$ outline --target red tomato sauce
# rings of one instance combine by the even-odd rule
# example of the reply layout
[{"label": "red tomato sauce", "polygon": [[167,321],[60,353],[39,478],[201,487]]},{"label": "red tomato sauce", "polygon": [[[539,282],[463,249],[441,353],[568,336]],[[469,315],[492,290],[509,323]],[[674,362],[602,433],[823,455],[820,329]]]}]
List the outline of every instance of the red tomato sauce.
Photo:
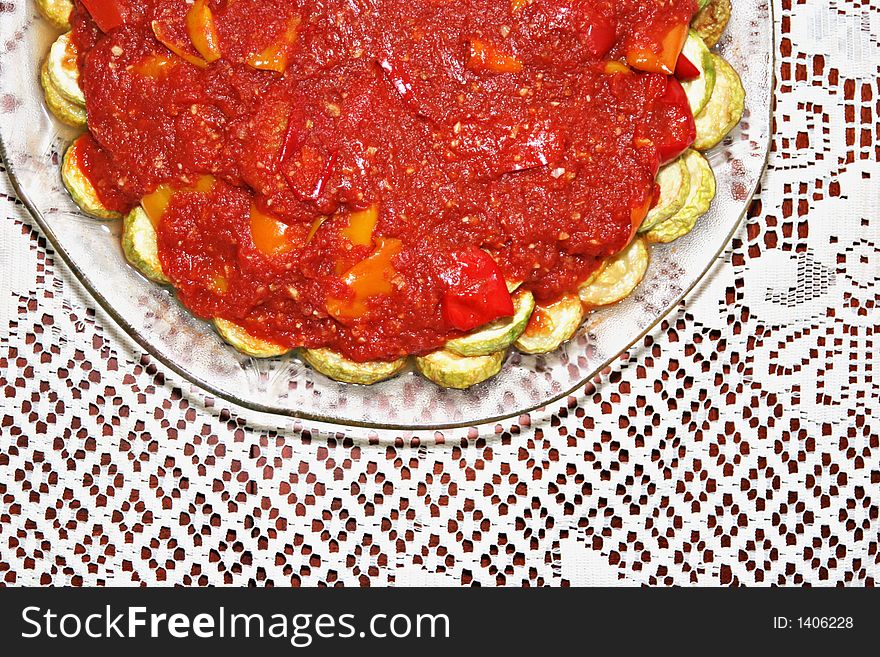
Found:
[{"label": "red tomato sauce", "polygon": [[[604,259],[622,249],[632,237],[634,214],[650,205],[657,168],[691,114],[663,73],[606,72],[609,60],[624,62],[633,51],[656,52],[671,27],[688,23],[696,8],[694,0],[200,0],[212,16],[213,31],[187,25],[193,4],[178,0],[126,0],[123,25],[104,34],[78,1],[73,21],[91,138],[84,163],[104,204],[124,212],[162,184],[176,190],[157,224],[160,261],[183,303],[200,317],[226,317],[259,336],[290,346],[329,347],[355,360],[387,359],[434,350],[459,333],[443,313],[444,268],[460,253],[476,247],[490,253],[507,280],[519,281],[545,303],[575,290]],[[386,274],[378,287],[352,285],[354,267],[372,257],[385,260]],[[213,175],[213,185],[195,185]]]}]

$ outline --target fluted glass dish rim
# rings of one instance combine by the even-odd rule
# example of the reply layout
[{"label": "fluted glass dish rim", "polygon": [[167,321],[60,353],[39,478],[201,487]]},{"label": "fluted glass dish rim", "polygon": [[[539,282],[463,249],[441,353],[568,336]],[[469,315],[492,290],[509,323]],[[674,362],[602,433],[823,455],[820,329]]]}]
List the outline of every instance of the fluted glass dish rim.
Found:
[{"label": "fluted glass dish rim", "polygon": [[[0,154],[14,190],[53,248],[88,292],[110,317],[142,348],[166,367],[210,394],[249,410],[326,424],[382,430],[443,430],[501,422],[552,405],[573,394],[653,330],[699,283],[724,251],[739,228],[748,210],[769,156],[771,135],[775,61],[775,44],[772,5],[765,2],[740,2],[735,5],[732,26],[747,26],[770,51],[740,54],[740,59],[748,65],[770,67],[756,73],[764,88],[747,90],[747,107],[750,101],[749,92],[767,95],[751,101],[765,112],[762,117],[752,112],[751,119],[762,131],[761,141],[750,145],[750,156],[757,157],[748,185],[736,198],[736,215],[726,233],[720,232],[681,288],[664,300],[663,308],[647,323],[626,336],[624,346],[591,361],[583,372],[578,372],[576,379],[529,403],[519,403],[496,413],[478,413],[444,421],[384,421],[371,418],[347,417],[340,413],[326,413],[319,410],[321,391],[315,391],[316,403],[309,408],[283,406],[279,403],[265,403],[235,392],[229,385],[215,385],[207,377],[194,374],[178,354],[169,353],[122,311],[96,285],[94,271],[87,271],[80,259],[71,253],[68,239],[60,236],[43,197],[23,182],[19,174],[20,156],[9,147],[10,135],[9,114],[0,114]],[[403,377],[381,384],[386,404],[405,398]],[[33,19],[34,11],[20,4],[30,0],[13,0],[13,12],[30,12],[29,29],[41,29]],[[736,48],[738,34],[733,32],[720,45],[720,52],[725,56]],[[6,82],[10,66],[0,67],[0,92],[7,93]],[[481,384],[489,394],[498,394],[490,386],[503,385],[502,378]],[[336,387],[344,384],[324,382],[317,375],[309,384]],[[744,20],[736,14],[747,9],[752,20]],[[611,315],[602,321],[614,321],[614,308],[603,310]],[[721,153],[730,146],[729,139],[716,149]],[[723,187],[728,182],[719,176],[718,187]],[[529,367],[507,362],[504,367]],[[649,277],[664,273],[649,270]]]}]

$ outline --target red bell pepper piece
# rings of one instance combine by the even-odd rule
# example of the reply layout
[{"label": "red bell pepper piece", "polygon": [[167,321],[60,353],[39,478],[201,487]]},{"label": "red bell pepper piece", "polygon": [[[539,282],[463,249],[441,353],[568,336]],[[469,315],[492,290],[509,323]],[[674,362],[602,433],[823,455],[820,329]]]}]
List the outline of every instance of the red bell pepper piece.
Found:
[{"label": "red bell pepper piece", "polygon": [[305,126],[306,122],[306,118],[299,108],[295,106],[289,111],[286,129],[279,155],[279,162],[283,163],[296,152],[297,152],[304,142],[307,130]]},{"label": "red bell pepper piece", "polygon": [[675,69],[675,77],[681,81],[689,81],[697,78],[701,75],[699,70],[682,52],[679,56]]},{"label": "red bell pepper piece", "polygon": [[[321,150],[304,143],[295,153],[289,156],[292,165],[283,166],[282,172],[290,188],[299,199],[304,201],[309,200],[315,201],[320,198],[329,180],[335,171],[339,151],[335,151],[327,157]],[[281,163],[285,165],[287,158],[285,158]]]},{"label": "red bell pepper piece", "polygon": [[453,253],[440,273],[440,277],[445,286],[441,306],[444,321],[453,328],[463,331],[471,330],[499,318],[512,316],[514,312],[513,302],[500,268],[488,254],[475,246]]},{"label": "red bell pepper piece", "polygon": [[685,106],[689,107],[689,102],[685,91],[680,82],[674,76],[667,78],[667,86],[662,96],[660,96],[660,101],[675,106]]},{"label": "red bell pepper piece", "polygon": [[82,0],[82,3],[98,26],[103,32],[107,33],[125,24],[128,13],[127,7],[122,0]]},{"label": "red bell pepper piece", "polygon": [[670,161],[682,153],[694,142],[696,135],[695,121],[686,94],[680,82],[675,77],[668,77],[665,93],[658,99],[657,104],[658,109],[669,112],[672,116],[668,129],[655,144],[657,148],[661,163]]},{"label": "red bell pepper piece", "polygon": [[580,24],[579,38],[591,54],[598,58],[603,58],[611,49],[617,38],[615,25],[612,20],[585,5],[579,20]]}]

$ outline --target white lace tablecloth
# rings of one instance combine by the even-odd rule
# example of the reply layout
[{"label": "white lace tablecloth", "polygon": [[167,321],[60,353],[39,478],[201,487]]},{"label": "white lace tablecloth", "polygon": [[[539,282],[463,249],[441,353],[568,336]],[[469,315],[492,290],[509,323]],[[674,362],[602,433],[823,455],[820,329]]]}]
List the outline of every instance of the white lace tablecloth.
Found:
[{"label": "white lace tablecloth", "polygon": [[0,184],[0,582],[20,584],[444,584],[571,585],[598,584],[876,584],[880,575],[880,359],[880,165],[880,4],[866,0],[796,3],[774,0],[777,18],[777,100],[773,149],[759,195],[739,235],[699,290],[655,332],[590,387],[542,422],[526,417],[485,437],[447,435],[445,444],[413,445],[412,436],[366,441],[327,427],[283,426],[209,398],[151,361],[95,305],[51,250],[13,195],[4,175]]}]

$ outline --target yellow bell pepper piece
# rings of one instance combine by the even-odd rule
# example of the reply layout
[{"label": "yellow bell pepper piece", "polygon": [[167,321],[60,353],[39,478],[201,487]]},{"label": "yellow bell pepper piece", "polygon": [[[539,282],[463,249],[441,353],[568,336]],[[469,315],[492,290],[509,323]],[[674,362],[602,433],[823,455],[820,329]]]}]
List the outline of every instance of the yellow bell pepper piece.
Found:
[{"label": "yellow bell pepper piece", "polygon": [[268,256],[276,256],[289,252],[294,246],[288,235],[288,225],[268,214],[261,211],[254,203],[250,210],[250,226],[252,239],[257,249]]},{"label": "yellow bell pepper piece", "polygon": [[211,63],[221,58],[222,54],[220,48],[219,37],[214,20],[213,14],[206,0],[196,0],[187,14],[186,19],[187,32],[193,45],[207,63]]},{"label": "yellow bell pepper piece", "polygon": [[372,240],[373,232],[378,221],[379,211],[378,205],[375,204],[363,210],[352,212],[348,218],[348,226],[340,233],[354,245],[363,246],[368,246],[372,244]]},{"label": "yellow bell pepper piece", "polygon": [[392,292],[392,279],[396,274],[392,262],[393,257],[399,253],[402,247],[402,241],[394,238],[383,238],[378,240],[377,247],[371,255],[349,269],[342,277],[344,281],[353,294],[353,299],[347,300],[328,298],[326,302],[328,312],[337,319],[361,317],[367,310],[365,302],[368,298]]}]

